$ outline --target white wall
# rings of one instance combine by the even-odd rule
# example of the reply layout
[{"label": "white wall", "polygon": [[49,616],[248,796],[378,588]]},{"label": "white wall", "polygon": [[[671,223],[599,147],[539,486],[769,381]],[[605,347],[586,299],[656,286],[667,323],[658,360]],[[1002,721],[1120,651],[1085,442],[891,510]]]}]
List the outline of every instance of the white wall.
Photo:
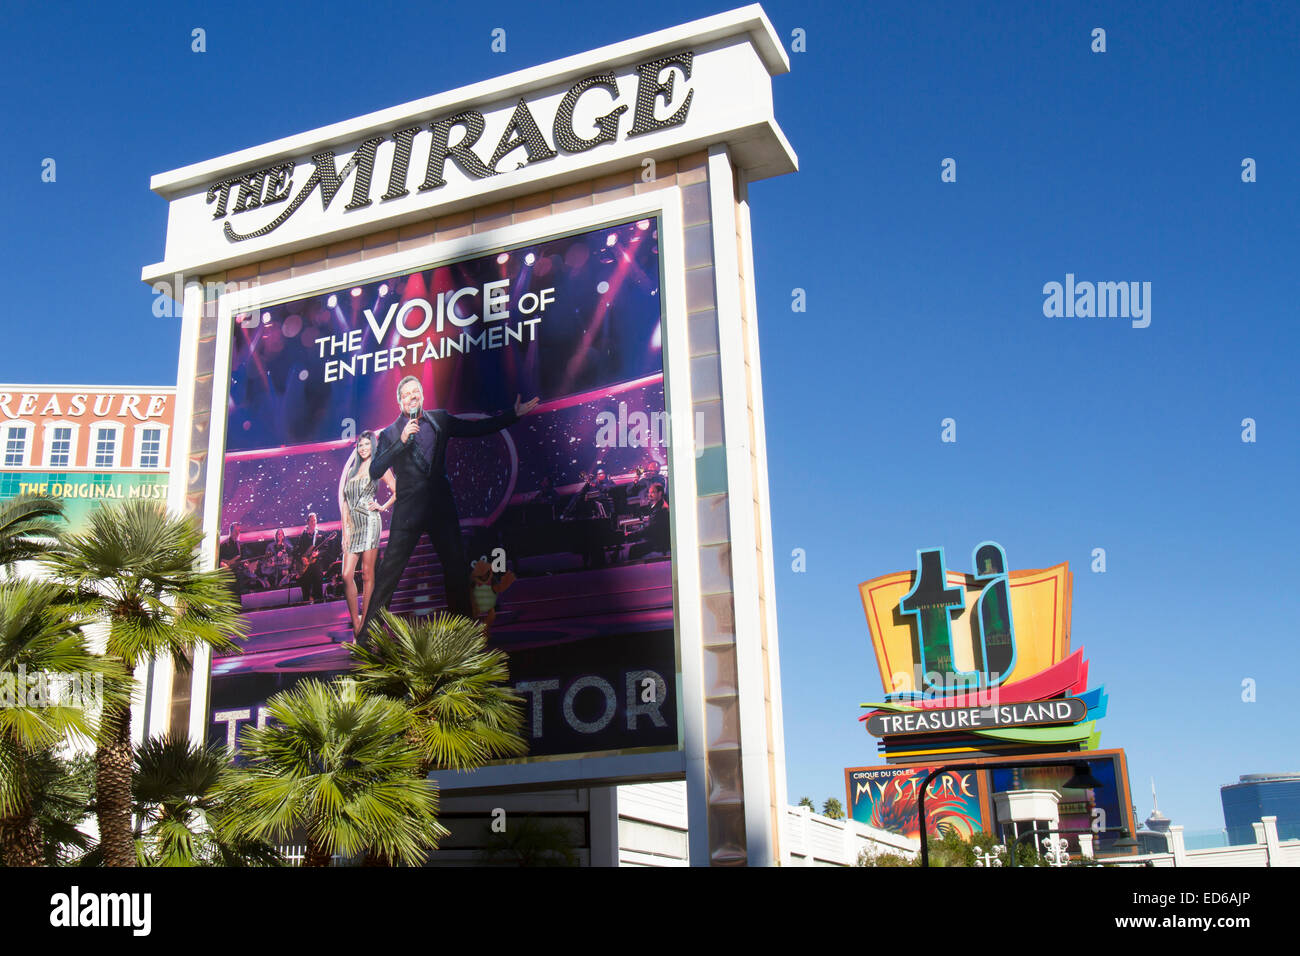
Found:
[{"label": "white wall", "polygon": [[1258,842],[1253,845],[1239,845],[1191,850],[1185,848],[1182,825],[1171,826],[1167,836],[1170,847],[1169,853],[1150,854],[1107,861],[1124,866],[1187,867],[1274,867],[1300,866],[1300,840],[1279,842],[1275,816],[1266,816],[1255,826]]},{"label": "white wall", "polygon": [[[618,787],[617,794],[619,833],[619,864],[626,866],[683,866],[688,864],[686,788],[684,783],[657,783]],[[782,845],[788,849],[792,866],[853,866],[863,849],[914,856],[920,850],[918,841],[850,821],[838,821],[812,812],[808,807],[786,807]]]}]

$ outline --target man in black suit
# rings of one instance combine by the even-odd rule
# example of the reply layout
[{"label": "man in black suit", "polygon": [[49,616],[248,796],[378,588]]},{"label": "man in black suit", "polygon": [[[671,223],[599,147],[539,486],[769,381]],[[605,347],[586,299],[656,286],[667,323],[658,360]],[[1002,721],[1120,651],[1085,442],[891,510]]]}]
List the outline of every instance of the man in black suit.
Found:
[{"label": "man in black suit", "polygon": [[646,525],[638,534],[629,550],[629,559],[636,559],[655,553],[669,553],[671,546],[671,528],[669,520],[668,506],[662,484],[651,482],[647,488],[648,504],[639,510],[639,516],[646,519]]},{"label": "man in black suit", "polygon": [[517,396],[513,411],[482,420],[461,419],[443,410],[423,410],[422,385],[413,375],[400,381],[396,395],[401,412],[396,421],[379,433],[369,467],[371,479],[378,482],[391,467],[396,483],[396,498],[388,541],[380,564],[360,632],[363,640],[373,616],[390,602],[413,551],[422,535],[429,535],[443,569],[447,607],[452,613],[470,615],[469,571],[460,541],[459,517],[445,467],[447,439],[485,436],[510,426],[537,407],[538,397],[522,404]]},{"label": "man in black suit", "polygon": [[641,508],[649,503],[649,487],[653,484],[658,484],[666,502],[667,498],[667,491],[666,480],[660,473],[660,466],[657,460],[651,459],[647,464],[642,474],[628,489],[627,496],[629,500],[637,498]]}]

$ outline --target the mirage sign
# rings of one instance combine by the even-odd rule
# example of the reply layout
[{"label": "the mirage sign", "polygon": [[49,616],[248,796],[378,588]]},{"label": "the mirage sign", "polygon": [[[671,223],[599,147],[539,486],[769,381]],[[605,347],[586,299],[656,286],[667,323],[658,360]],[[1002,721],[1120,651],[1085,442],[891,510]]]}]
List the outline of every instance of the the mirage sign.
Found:
[{"label": "the mirage sign", "polygon": [[[554,108],[548,139],[526,97],[520,97],[513,106],[491,152],[486,151],[488,119],[508,111],[485,114],[479,109],[464,109],[422,125],[409,126],[363,140],[340,169],[333,150],[321,150],[304,163],[289,159],[210,184],[205,199],[228,241],[239,242],[269,234],[291,218],[317,191],[322,210],[342,215],[371,206],[377,200],[386,203],[402,199],[448,186],[449,161],[462,177],[480,180],[556,157],[561,153],[582,153],[619,139],[623,113],[632,113],[623,137],[635,137],[686,123],[695,91],[675,84],[678,73],[689,83],[694,53],[685,51],[639,64],[621,86],[618,75],[609,70],[582,77],[567,90]],[[331,209],[335,197],[351,181],[350,200]],[[372,196],[372,181],[386,173],[386,191]],[[411,181],[412,159],[423,172],[418,186]],[[269,218],[242,214],[268,209],[276,214]],[[305,165],[312,170],[305,178],[294,179]],[[384,147],[384,160],[379,164],[380,147]]]}]

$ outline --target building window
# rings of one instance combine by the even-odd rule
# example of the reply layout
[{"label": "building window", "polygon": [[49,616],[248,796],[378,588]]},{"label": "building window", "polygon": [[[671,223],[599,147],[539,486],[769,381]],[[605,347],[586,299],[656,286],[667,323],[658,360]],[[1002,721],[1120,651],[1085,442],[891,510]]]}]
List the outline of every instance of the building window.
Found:
[{"label": "building window", "polygon": [[160,466],[161,446],[161,429],[155,428],[147,428],[142,430],[142,439],[140,449],[140,457],[139,466],[143,468],[156,468]]},{"label": "building window", "polygon": [[24,466],[27,435],[27,428],[19,426],[9,428],[4,449],[4,467],[20,467]]},{"label": "building window", "polygon": [[110,468],[116,465],[116,442],[117,438],[116,431],[110,428],[99,428],[96,434],[94,465],[99,468]]},{"label": "building window", "polygon": [[72,432],[71,427],[57,427],[52,430],[52,439],[50,447],[49,462],[50,467],[70,467]]}]

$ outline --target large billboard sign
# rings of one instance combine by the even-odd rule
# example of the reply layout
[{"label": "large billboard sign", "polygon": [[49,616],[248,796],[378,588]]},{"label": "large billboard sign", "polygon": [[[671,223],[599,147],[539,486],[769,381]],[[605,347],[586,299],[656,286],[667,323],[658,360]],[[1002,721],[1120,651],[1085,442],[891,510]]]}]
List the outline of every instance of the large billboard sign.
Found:
[{"label": "large billboard sign", "polygon": [[[1053,765],[1041,764],[1023,767],[991,767],[987,772],[989,793],[1034,789],[1054,790],[1060,793],[1058,827],[1065,832],[1072,849],[1077,849],[1077,832],[1090,831],[1096,834],[1096,848],[1104,852],[1122,837],[1121,828],[1133,835],[1136,830],[1128,784],[1126,760],[1123,750],[1105,751]],[[1075,774],[1075,767],[1083,762],[1101,786],[1082,790],[1065,788],[1064,784]],[[995,802],[992,808],[991,827],[1001,826]]]},{"label": "large billboard sign", "polygon": [[776,627],[770,525],[749,191],[754,183],[797,170],[798,158],[774,117],[771,80],[790,69],[782,39],[754,4],[160,173],[150,187],[170,204],[164,258],[142,269],[142,279],[182,305],[180,414],[186,423],[168,502],[202,516],[210,558],[233,570],[251,632],[240,656],[196,655],[188,693],[165,661],[151,686],[149,727],[187,724],[191,738],[237,742],[241,726],[266,720],[265,701],[299,679],[345,672],[349,641],[382,604],[401,617],[464,610],[486,622],[492,644],[506,651],[527,720],[528,756],[438,778],[440,786],[468,793],[686,779],[692,863],[774,863],[787,858],[777,827],[785,791]]},{"label": "large billboard sign", "polygon": [[399,615],[419,616],[448,607],[487,622],[492,644],[508,652],[513,686],[524,699],[530,760],[674,750],[681,746],[671,513],[672,461],[668,445],[659,217],[651,214],[518,244],[233,312],[221,495],[219,560],[235,572],[250,628],[243,654],[213,660],[209,700],[208,739],[233,742],[242,723],[258,720],[266,699],[307,675],[328,676],[346,670],[357,621],[383,603]]},{"label": "large billboard sign", "polygon": [[[920,835],[918,811],[918,787],[934,766],[880,766],[845,770],[849,817],[857,822],[915,839]],[[941,836],[953,831],[966,839],[984,829],[986,812],[982,800],[984,793],[978,771],[954,770],[939,774],[928,786],[926,811],[929,834]]]}]

